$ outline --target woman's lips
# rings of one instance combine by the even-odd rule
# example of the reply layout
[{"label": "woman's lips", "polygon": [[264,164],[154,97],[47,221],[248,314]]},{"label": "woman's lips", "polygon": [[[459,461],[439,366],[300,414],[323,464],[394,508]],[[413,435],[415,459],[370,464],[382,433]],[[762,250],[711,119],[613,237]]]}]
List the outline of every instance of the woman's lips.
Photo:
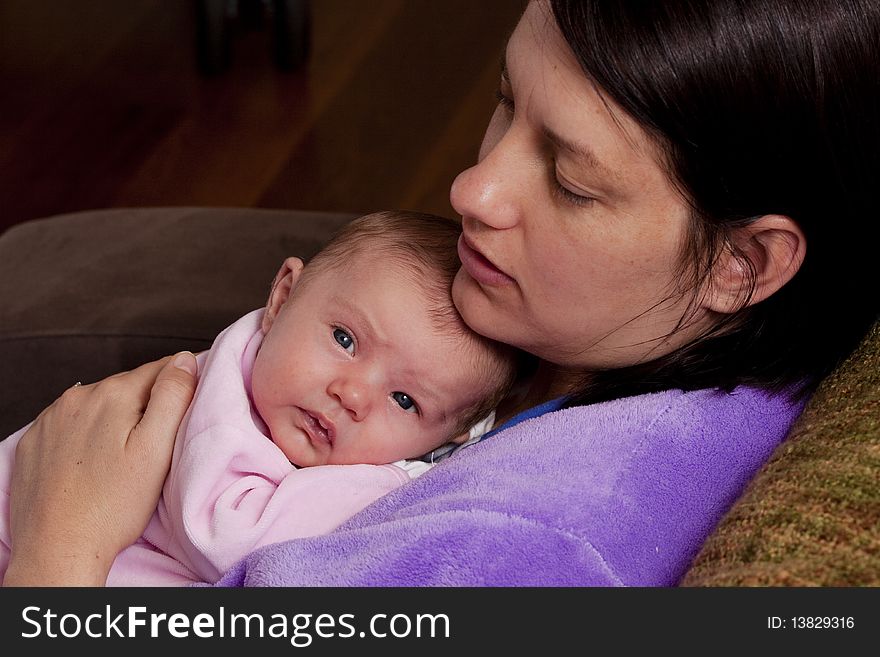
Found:
[{"label": "woman's lips", "polygon": [[470,276],[479,283],[491,286],[501,286],[513,284],[515,280],[499,269],[488,259],[468,243],[463,233],[458,239],[458,252],[463,266]]}]

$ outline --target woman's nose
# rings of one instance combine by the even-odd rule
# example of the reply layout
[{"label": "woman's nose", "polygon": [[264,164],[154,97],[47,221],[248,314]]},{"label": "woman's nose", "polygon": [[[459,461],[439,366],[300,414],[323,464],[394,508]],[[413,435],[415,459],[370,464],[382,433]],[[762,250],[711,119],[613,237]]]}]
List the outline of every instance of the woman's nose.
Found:
[{"label": "woman's nose", "polygon": [[518,223],[522,197],[529,192],[523,185],[523,170],[525,158],[517,158],[512,141],[507,135],[497,141],[488,145],[484,142],[479,162],[459,174],[453,182],[450,193],[450,202],[454,209],[464,218],[471,218],[498,230],[510,228]]},{"label": "woman's nose", "polygon": [[369,387],[363,382],[353,377],[335,377],[328,387],[328,394],[335,398],[338,402],[352,417],[356,421],[362,421],[369,413],[370,403]]}]

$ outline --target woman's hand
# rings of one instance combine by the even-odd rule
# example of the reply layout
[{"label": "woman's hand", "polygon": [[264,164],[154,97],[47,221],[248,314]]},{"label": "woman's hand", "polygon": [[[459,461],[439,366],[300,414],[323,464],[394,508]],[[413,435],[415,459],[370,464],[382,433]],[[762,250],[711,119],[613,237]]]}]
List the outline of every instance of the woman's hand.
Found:
[{"label": "woman's hand", "polygon": [[10,489],[12,554],[3,585],[12,586],[103,585],[115,557],[142,534],[157,504],[170,464],[177,429],[194,394],[196,365],[193,355],[186,352],[166,358],[108,378],[93,385],[71,387],[38,417],[18,444]]}]

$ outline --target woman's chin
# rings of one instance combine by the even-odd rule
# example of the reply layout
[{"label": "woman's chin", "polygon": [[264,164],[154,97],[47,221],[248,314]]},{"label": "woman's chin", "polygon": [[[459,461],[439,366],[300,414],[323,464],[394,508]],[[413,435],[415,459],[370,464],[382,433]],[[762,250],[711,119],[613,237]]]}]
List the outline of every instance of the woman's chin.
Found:
[{"label": "woman's chin", "polygon": [[465,323],[474,331],[490,339],[518,346],[516,343],[521,336],[522,323],[511,319],[516,313],[508,313],[503,301],[492,289],[486,290],[478,283],[462,268],[458,272],[453,282],[451,294],[455,305]]}]

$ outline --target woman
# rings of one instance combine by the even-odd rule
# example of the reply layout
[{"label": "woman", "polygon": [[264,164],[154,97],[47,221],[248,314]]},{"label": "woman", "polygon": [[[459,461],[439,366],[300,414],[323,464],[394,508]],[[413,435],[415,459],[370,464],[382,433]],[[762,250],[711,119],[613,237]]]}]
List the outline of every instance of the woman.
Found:
[{"label": "woman", "polygon": [[[614,584],[667,585],[676,583],[708,533],[786,432],[814,385],[850,351],[877,316],[876,296],[853,299],[848,290],[868,277],[869,247],[857,228],[875,214],[870,194],[878,174],[880,6],[867,0],[794,0],[691,3],[537,0],[529,4],[506,49],[498,100],[476,165],[458,176],[450,196],[464,223],[459,249],[463,266],[452,288],[457,307],[472,329],[534,353],[542,363],[515,416],[480,444],[464,449],[424,478],[384,498],[328,536],[269,546],[234,567],[221,584],[398,584]],[[140,533],[161,488],[177,424],[192,391],[189,355],[179,355],[178,366],[158,362],[104,382],[71,390],[43,414],[20,446],[13,485],[12,524],[15,548],[5,583],[102,583],[114,555]]]}]

